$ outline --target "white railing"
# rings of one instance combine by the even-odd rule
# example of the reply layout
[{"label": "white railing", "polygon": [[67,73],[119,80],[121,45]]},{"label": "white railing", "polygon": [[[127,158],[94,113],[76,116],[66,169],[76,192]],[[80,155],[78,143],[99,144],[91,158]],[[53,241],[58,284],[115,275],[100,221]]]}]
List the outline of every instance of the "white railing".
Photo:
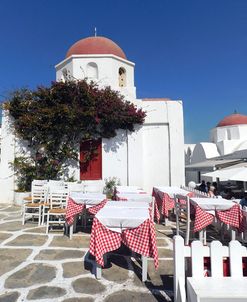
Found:
[{"label": "white railing", "polygon": [[205,197],[207,198],[209,197],[208,193],[204,192],[201,191],[194,188],[189,187],[185,186],[181,186],[181,188],[187,191],[192,192],[196,195],[193,197],[203,197],[201,198]]},{"label": "white railing", "polygon": [[185,259],[190,257],[191,261],[186,262],[192,266],[189,269],[187,265],[187,271],[191,271],[192,278],[200,279],[205,277],[204,261],[204,257],[210,257],[210,272],[208,272],[211,278],[215,278],[215,283],[219,282],[220,278],[224,278],[223,273],[223,259],[229,256],[230,272],[231,277],[242,278],[243,276],[243,269],[242,258],[247,256],[247,248],[241,245],[239,241],[233,240],[229,243],[229,246],[223,246],[221,242],[217,241],[212,241],[210,246],[204,246],[202,242],[198,241],[193,241],[191,246],[184,246],[184,239],[180,236],[176,235],[173,239],[174,265],[174,302],[186,302],[186,291],[185,289],[186,279],[185,270]]}]

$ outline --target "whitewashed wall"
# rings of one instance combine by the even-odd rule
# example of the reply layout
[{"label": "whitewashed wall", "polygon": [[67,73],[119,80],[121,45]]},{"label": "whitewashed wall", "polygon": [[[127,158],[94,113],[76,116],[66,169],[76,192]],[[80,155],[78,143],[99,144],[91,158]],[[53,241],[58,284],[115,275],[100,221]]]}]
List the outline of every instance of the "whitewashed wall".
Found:
[{"label": "whitewashed wall", "polygon": [[[151,127],[153,132],[157,131],[156,135],[150,136],[150,140],[146,140],[146,144],[142,148],[148,148],[147,144],[157,146],[155,153],[156,157],[162,159],[162,164],[153,167],[160,176],[159,182],[166,186],[167,185],[174,185],[179,186],[183,184],[185,180],[184,171],[184,139],[183,116],[183,109],[182,102],[180,101],[163,100],[157,101],[145,99],[142,103],[143,109],[147,111],[147,115],[144,126],[148,126]],[[147,186],[156,185],[150,177]],[[144,167],[146,164],[147,158],[144,157]],[[164,165],[166,165],[165,172],[164,171]]]},{"label": "whitewashed wall", "polygon": [[9,116],[7,111],[3,110],[2,113],[2,120],[1,143],[1,150],[0,173],[0,203],[12,203],[14,199],[14,172],[10,165],[14,161],[15,153],[15,138],[12,129],[11,124],[11,120]]},{"label": "whitewashed wall", "polygon": [[204,161],[210,158],[216,157],[220,155],[217,148],[217,145],[213,143],[209,143],[204,142],[196,144],[195,148],[194,148],[191,160],[191,163],[195,163]]},{"label": "whitewashed wall", "polygon": [[103,180],[109,177],[115,177],[119,178],[122,185],[127,185],[127,148],[126,133],[124,130],[120,130],[116,133],[119,135],[111,139],[103,139],[102,154],[102,176]]}]

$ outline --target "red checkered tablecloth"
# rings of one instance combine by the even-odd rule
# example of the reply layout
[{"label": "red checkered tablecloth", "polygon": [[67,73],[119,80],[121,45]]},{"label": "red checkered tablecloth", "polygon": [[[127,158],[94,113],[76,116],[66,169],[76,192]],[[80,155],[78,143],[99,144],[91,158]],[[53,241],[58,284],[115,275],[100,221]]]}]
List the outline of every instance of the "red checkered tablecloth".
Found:
[{"label": "red checkered tablecloth", "polygon": [[103,255],[108,252],[118,249],[121,245],[122,242],[133,251],[140,254],[145,256],[154,258],[155,269],[158,267],[158,254],[156,242],[156,238],[154,224],[152,219],[147,219],[140,225],[136,228],[130,229],[126,229],[120,233],[112,231],[107,228],[95,217],[93,223],[91,234],[90,245],[90,252],[95,258],[97,263],[103,267],[104,265]]},{"label": "red checkered tablecloth", "polygon": [[[170,197],[167,193],[162,192],[158,193],[157,191],[153,190],[152,197],[153,195],[155,199],[155,203],[157,207],[157,209],[160,208],[161,210],[161,214],[165,216],[166,217],[168,217],[169,211],[173,209],[175,207],[175,203],[174,199]],[[195,196],[193,192],[188,192],[187,196],[191,197]],[[159,220],[156,214],[157,221],[158,220],[159,222]],[[155,208],[155,215],[157,210]]]},{"label": "red checkered tablecloth", "polygon": [[87,207],[87,211],[91,214],[96,215],[98,211],[104,207],[107,202],[107,199],[103,200],[100,204],[93,206],[92,206],[88,208]]},{"label": "red checkered tablecloth", "polygon": [[203,229],[209,225],[213,222],[215,216],[221,221],[226,224],[231,226],[237,228],[240,232],[243,231],[244,226],[243,225],[243,217],[242,212],[240,206],[237,204],[232,206],[229,210],[219,211],[215,210],[215,215],[208,212],[200,208],[199,204],[195,206],[195,217],[194,228],[194,232],[197,232]]},{"label": "red checkered tablecloth", "polygon": [[216,215],[218,219],[224,223],[236,228],[240,231],[240,232],[244,230],[244,225],[242,212],[241,208],[239,204],[237,204],[228,210],[224,211],[216,211]]},{"label": "red checkered tablecloth", "polygon": [[[72,225],[74,221],[75,216],[78,214],[82,213],[83,209],[85,208],[85,204],[77,204],[72,198],[68,197],[67,203],[66,216],[66,223],[67,221],[68,225]],[[94,215],[106,204],[107,200],[108,199],[106,199],[101,202],[101,203],[91,207],[87,208],[87,210],[90,214],[94,214]]]}]

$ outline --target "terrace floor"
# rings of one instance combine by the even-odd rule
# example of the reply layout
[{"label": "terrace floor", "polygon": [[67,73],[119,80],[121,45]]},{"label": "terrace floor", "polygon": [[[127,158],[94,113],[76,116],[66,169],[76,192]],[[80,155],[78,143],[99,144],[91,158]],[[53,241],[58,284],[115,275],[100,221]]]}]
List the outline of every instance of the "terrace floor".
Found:
[{"label": "terrace floor", "polygon": [[74,235],[72,240],[64,236],[62,229],[52,231],[46,236],[44,227],[38,227],[36,223],[31,222],[21,225],[21,208],[16,206],[0,205],[0,302],[28,301],[57,302],[89,302],[93,301],[100,302],[133,302],[172,301],[173,289],[172,239],[174,228],[174,223],[167,227],[163,225],[156,225],[156,229],[159,258],[159,269],[155,271],[153,260],[149,259],[148,268],[148,282],[141,283],[141,270],[139,256],[131,254],[124,246],[119,251],[109,254],[107,267],[102,272],[102,279],[97,281],[92,273],[94,269],[94,262],[88,253],[90,237],[90,231],[80,232]]}]

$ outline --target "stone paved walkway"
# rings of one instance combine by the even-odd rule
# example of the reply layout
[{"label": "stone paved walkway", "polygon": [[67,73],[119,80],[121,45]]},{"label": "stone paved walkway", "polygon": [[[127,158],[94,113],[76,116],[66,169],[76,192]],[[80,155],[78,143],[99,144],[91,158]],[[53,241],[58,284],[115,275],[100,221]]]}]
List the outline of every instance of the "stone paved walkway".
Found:
[{"label": "stone paved walkway", "polygon": [[62,230],[57,230],[46,235],[44,227],[38,227],[36,223],[27,223],[22,227],[21,222],[21,207],[14,206],[0,205],[0,302],[28,301],[59,302],[126,302],[172,301],[172,277],[173,272],[172,253],[172,228],[161,225],[156,225],[157,238],[159,257],[159,269],[155,271],[153,261],[149,259],[148,268],[149,279],[144,285],[141,281],[141,269],[138,257],[133,257],[127,249],[122,248],[108,257],[108,266],[102,271],[102,280],[96,280],[92,273],[94,269],[94,262],[88,252],[90,233],[81,232],[73,236],[72,240],[63,235]]}]

